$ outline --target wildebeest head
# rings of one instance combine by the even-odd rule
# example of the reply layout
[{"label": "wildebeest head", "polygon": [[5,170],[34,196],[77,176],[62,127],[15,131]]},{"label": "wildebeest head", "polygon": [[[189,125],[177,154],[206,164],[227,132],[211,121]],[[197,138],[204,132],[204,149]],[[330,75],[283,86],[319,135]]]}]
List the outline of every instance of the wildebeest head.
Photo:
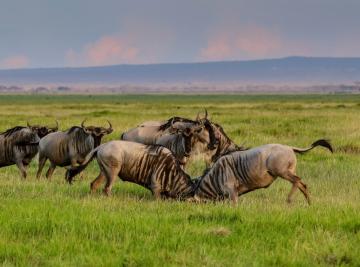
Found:
[{"label": "wildebeest head", "polygon": [[179,134],[180,132],[183,137],[185,157],[189,157],[191,152],[192,152],[193,148],[196,144],[202,137],[201,136],[204,131],[204,126],[200,125],[191,125],[193,126],[188,126],[185,128],[177,131]]},{"label": "wildebeest head", "polygon": [[42,138],[50,133],[58,131],[58,121],[56,121],[56,126],[54,127],[45,126],[37,125],[30,125],[28,121],[27,123],[27,127],[31,129],[33,131],[37,132],[39,138]]},{"label": "wildebeest head", "polygon": [[112,133],[113,129],[111,124],[108,120],[109,127],[108,128],[95,126],[85,126],[85,121],[87,120],[84,120],[81,124],[82,129],[88,134],[93,136],[94,137],[101,138],[105,135]]},{"label": "wildebeest head", "polygon": [[209,150],[213,150],[216,149],[219,142],[219,136],[217,136],[217,132],[213,125],[208,117],[208,113],[206,108],[205,111],[205,116],[201,118],[198,112],[196,119],[199,125],[203,125],[205,130],[204,133],[205,135],[207,134],[208,136],[200,135],[199,134],[199,138],[202,138],[202,140],[209,140],[208,143],[207,147]]}]

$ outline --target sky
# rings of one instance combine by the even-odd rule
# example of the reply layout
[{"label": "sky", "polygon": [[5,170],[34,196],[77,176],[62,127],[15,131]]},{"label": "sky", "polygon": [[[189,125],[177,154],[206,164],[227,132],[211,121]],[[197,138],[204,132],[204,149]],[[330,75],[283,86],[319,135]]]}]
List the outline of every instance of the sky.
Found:
[{"label": "sky", "polygon": [[136,64],[198,62],[229,60],[245,60],[299,56],[360,57],[360,0],[191,0],[30,0],[0,0],[0,69],[95,66],[121,64]]}]

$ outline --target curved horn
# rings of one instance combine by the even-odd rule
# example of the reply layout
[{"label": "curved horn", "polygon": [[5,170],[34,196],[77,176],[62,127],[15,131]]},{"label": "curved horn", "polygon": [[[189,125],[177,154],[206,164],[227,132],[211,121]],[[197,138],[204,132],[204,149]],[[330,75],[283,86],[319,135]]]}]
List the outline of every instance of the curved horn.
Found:
[{"label": "curved horn", "polygon": [[107,130],[108,133],[111,133],[113,130],[112,125],[108,119],[107,121],[109,125],[109,128]]},{"label": "curved horn", "polygon": [[174,125],[174,118],[172,118],[170,125],[169,131],[171,134],[179,131],[179,129],[175,128]]},{"label": "curved horn", "polygon": [[31,128],[31,126],[27,120],[27,127]]},{"label": "curved horn", "polygon": [[86,127],[84,124],[86,120],[87,119],[84,119],[81,124],[82,129],[83,128],[87,128]]},{"label": "curved horn", "polygon": [[199,112],[198,112],[195,120],[198,121],[200,120]]},{"label": "curved horn", "polygon": [[55,120],[56,124],[56,126],[52,128],[55,132],[56,131],[59,129],[59,124],[57,120]]},{"label": "curved horn", "polygon": [[208,115],[207,109],[205,107],[205,119],[207,119]]}]

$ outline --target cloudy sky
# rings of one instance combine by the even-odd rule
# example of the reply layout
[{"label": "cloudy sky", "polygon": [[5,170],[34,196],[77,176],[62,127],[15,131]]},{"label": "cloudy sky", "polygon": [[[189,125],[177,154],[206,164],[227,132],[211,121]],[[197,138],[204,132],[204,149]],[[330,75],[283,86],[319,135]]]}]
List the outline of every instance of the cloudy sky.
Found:
[{"label": "cloudy sky", "polygon": [[0,0],[0,69],[21,68],[75,66],[92,66],[127,63],[132,64],[139,64],[173,62],[195,62],[225,60],[243,60],[301,55],[307,56],[360,57],[360,0],[185,0],[30,0]]}]

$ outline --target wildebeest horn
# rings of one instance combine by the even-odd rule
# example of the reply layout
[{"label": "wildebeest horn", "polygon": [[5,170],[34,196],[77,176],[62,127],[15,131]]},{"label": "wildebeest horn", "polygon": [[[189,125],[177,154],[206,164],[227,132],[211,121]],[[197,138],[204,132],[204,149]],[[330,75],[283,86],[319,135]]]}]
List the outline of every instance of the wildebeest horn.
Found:
[{"label": "wildebeest horn", "polygon": [[174,125],[174,117],[171,121],[170,126],[170,133],[174,133],[179,131],[179,129],[175,128]]},{"label": "wildebeest horn", "polygon": [[109,129],[108,127],[107,132],[112,132],[113,130],[112,125],[108,119],[107,121],[109,125]]},{"label": "wildebeest horn", "polygon": [[81,124],[82,129],[83,128],[87,128],[86,127],[84,124],[86,120],[87,119],[84,119]]},{"label": "wildebeest horn", "polygon": [[207,109],[205,107],[205,119],[207,119],[208,115]]},{"label": "wildebeest horn", "polygon": [[31,126],[27,120],[27,127],[31,128]]},{"label": "wildebeest horn", "polygon": [[170,126],[173,128],[174,122],[174,118],[172,118]]},{"label": "wildebeest horn", "polygon": [[50,129],[54,129],[52,130],[57,131],[59,127],[59,124],[57,120],[55,120],[56,124],[56,126]]},{"label": "wildebeest horn", "polygon": [[198,112],[195,120],[198,121],[200,120],[199,112]]}]

